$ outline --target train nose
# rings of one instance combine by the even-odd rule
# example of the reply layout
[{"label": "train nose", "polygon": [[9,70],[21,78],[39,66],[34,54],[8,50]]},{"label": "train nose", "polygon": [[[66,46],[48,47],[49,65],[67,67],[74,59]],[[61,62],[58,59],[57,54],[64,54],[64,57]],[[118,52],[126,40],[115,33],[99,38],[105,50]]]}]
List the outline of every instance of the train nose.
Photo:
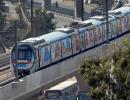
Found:
[{"label": "train nose", "polygon": [[[27,70],[33,67],[34,61],[34,50],[30,45],[26,44],[21,44],[19,45],[18,46],[18,50],[17,59],[16,56],[16,52],[15,47],[13,48],[12,53],[12,57],[11,58],[13,67],[17,67],[18,71],[19,70]],[[24,74],[26,72],[23,71],[22,73]],[[16,60],[17,62],[17,66],[16,65]]]},{"label": "train nose", "polygon": [[25,76],[30,74],[30,71],[28,70],[18,70],[18,74],[19,72],[18,77],[19,78],[25,77]]}]

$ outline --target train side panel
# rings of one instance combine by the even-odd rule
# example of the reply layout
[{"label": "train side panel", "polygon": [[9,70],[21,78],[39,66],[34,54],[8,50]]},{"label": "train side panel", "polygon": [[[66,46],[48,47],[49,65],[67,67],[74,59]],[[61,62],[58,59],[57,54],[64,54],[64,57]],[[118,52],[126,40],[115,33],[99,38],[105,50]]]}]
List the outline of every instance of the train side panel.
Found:
[{"label": "train side panel", "polygon": [[39,48],[40,50],[40,57],[41,55],[40,60],[40,67],[42,67],[51,63],[51,50],[50,45],[45,45],[47,46],[43,46]]},{"label": "train side panel", "polygon": [[100,26],[95,27],[94,32],[94,36],[95,38],[94,37],[95,43],[96,44],[101,43],[103,39],[102,29],[102,25],[98,25]]},{"label": "train side panel", "polygon": [[50,44],[51,48],[51,52],[52,62],[54,62],[60,60],[62,55],[61,50],[61,41],[59,40]]},{"label": "train side panel", "polygon": [[118,28],[117,19],[113,20],[110,22],[111,33],[111,36],[112,38],[117,36],[118,34]]},{"label": "train side panel", "polygon": [[35,48],[35,60],[34,64],[35,68],[34,66],[30,71],[32,73],[40,68],[39,61],[40,63],[39,59],[40,61],[39,57],[39,53],[40,53],[38,48]]},{"label": "train side panel", "polygon": [[125,17],[124,24],[125,22],[125,29],[127,32],[130,28],[130,11]]},{"label": "train side panel", "polygon": [[128,22],[128,28],[130,31],[130,13],[128,16],[127,14]]},{"label": "train side panel", "polygon": [[89,29],[87,33],[86,34],[86,38],[88,43],[89,44],[85,46],[88,48],[94,45],[94,30],[92,29],[90,30]]},{"label": "train side panel", "polygon": [[72,34],[72,40],[73,50],[73,54],[78,53],[80,49],[80,41],[79,34],[78,33],[74,34],[76,33]]},{"label": "train side panel", "polygon": [[67,37],[69,38],[66,38],[62,40],[61,39],[62,51],[62,58],[64,58],[70,55],[72,55],[72,42],[71,37]]},{"label": "train side panel", "polygon": [[103,22],[102,27],[103,39],[103,41],[107,40],[106,28],[106,24],[104,23]]},{"label": "train side panel", "polygon": [[83,28],[79,30],[80,43],[80,50],[82,50],[86,49],[86,45],[88,42],[86,40],[87,37],[85,36],[87,31],[87,29],[85,28]]}]

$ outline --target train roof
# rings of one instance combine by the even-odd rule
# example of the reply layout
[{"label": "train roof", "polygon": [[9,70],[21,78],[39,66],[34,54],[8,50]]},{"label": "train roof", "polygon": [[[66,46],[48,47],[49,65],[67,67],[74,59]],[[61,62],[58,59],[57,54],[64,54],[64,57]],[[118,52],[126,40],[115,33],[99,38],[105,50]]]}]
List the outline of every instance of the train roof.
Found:
[{"label": "train roof", "polygon": [[90,23],[91,21],[92,25],[97,26],[102,24],[102,22],[95,19],[88,19],[90,20],[86,20],[81,23]]},{"label": "train roof", "polygon": [[126,6],[127,7],[122,7],[118,9],[109,11],[109,14],[118,16],[122,16],[126,14],[130,13],[130,7]]},{"label": "train roof", "polygon": [[69,35],[63,32],[58,31],[54,31],[54,32],[49,33],[45,35],[40,36],[41,39],[43,39],[48,42],[51,42],[62,39],[62,38],[66,38],[68,35],[69,37]]},{"label": "train roof", "polygon": [[88,28],[80,28],[79,31],[81,33],[86,32]]},{"label": "train roof", "polygon": [[30,38],[19,42],[23,43],[34,44],[35,45],[40,44],[46,42],[53,42],[57,40],[58,40],[68,37],[66,36],[70,36],[69,35],[63,32],[58,31],[54,31],[54,32],[49,33],[38,37]]},{"label": "train roof", "polygon": [[66,28],[62,27],[61,28],[57,28],[56,31],[59,31],[64,32],[68,34],[74,32],[74,29],[70,27],[64,27]]},{"label": "train roof", "polygon": [[[91,18],[91,19],[95,19],[101,21],[106,21],[106,16],[94,16],[92,17]],[[108,19],[110,21],[115,19],[115,17],[114,16],[110,15],[109,14]]]}]

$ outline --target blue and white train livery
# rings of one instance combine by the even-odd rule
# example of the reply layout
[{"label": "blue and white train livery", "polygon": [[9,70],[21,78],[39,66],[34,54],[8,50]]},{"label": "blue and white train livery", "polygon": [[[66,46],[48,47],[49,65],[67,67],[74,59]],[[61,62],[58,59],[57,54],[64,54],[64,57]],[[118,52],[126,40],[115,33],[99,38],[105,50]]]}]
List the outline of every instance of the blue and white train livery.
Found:
[{"label": "blue and white train livery", "polygon": [[18,51],[17,62],[17,66],[15,66],[16,57],[15,46],[12,50],[11,55],[11,63],[13,67],[17,67],[18,71],[19,77],[23,77],[27,75],[35,72],[52,64],[54,64],[63,60],[76,55],[83,52],[87,51],[87,50],[108,40],[109,39],[115,38],[121,35],[130,30],[130,6],[128,5],[112,11],[109,11],[109,15],[108,19],[109,25],[109,31],[107,34],[106,29],[106,17],[102,16],[96,16],[92,17],[88,20],[77,22],[77,26],[75,27],[72,26],[70,27],[56,29],[55,31],[38,37],[30,38],[19,42],[17,47]]}]

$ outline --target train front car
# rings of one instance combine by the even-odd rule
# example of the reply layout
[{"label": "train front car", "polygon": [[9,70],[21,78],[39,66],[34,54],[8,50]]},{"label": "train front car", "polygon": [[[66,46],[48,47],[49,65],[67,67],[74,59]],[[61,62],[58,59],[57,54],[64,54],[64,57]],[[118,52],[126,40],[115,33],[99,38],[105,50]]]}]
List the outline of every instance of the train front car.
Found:
[{"label": "train front car", "polygon": [[[33,66],[35,61],[35,54],[34,50],[32,46],[28,44],[21,43],[17,45],[17,50],[16,52],[16,47],[13,48],[11,54],[11,63],[15,70],[15,67],[18,71],[19,78],[23,77],[29,74],[30,74],[30,70]],[[16,54],[17,52],[17,56]]]}]

